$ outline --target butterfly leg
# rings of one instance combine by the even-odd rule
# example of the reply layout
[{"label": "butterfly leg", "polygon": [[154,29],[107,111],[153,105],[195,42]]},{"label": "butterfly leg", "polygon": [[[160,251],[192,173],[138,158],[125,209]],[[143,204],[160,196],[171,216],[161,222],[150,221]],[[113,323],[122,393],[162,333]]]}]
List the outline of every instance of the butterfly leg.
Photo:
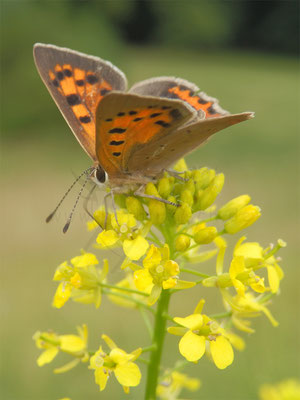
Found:
[{"label": "butterfly leg", "polygon": [[141,186],[140,188],[136,190],[133,194],[138,197],[147,198],[159,201],[166,204],[171,205],[178,207],[181,206],[178,204],[165,199],[152,195],[148,195],[142,192],[144,188],[144,186]]},{"label": "butterfly leg", "polygon": [[186,182],[190,179],[184,178],[180,175],[185,173],[183,172],[185,171],[179,172],[178,172],[174,170],[163,169],[165,170],[163,171],[165,171],[171,176],[175,177],[175,178],[184,182]]},{"label": "butterfly leg", "polygon": [[120,226],[118,221],[116,209],[116,205],[114,199],[114,194],[112,190],[111,191],[107,193],[104,197],[105,215],[104,229],[106,229],[107,225],[108,211],[108,207],[107,200],[109,196],[111,196],[113,212],[114,212],[116,222],[118,226]]},{"label": "butterfly leg", "polygon": [[99,225],[102,230],[104,229],[94,217],[92,213],[89,211],[88,206],[89,201],[94,191],[97,186],[95,183],[94,185],[90,190],[86,198],[85,199],[83,206],[84,209],[91,219],[92,219]]}]

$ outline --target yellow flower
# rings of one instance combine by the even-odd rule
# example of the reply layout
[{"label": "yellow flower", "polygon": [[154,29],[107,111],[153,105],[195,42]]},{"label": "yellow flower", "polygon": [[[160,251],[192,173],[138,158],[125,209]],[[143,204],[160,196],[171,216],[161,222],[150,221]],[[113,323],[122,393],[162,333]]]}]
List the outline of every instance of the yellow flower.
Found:
[{"label": "yellow flower", "polygon": [[240,330],[251,333],[255,331],[250,327],[250,322],[244,319],[247,318],[251,318],[256,317],[264,313],[273,326],[278,326],[278,322],[274,318],[264,303],[264,300],[260,296],[255,298],[253,294],[247,292],[242,296],[237,294],[236,296],[231,296],[226,290],[222,290],[223,299],[232,311],[232,321],[235,327]]},{"label": "yellow flower", "polygon": [[132,272],[128,273],[127,272],[126,278],[123,279],[117,283],[116,288],[112,289],[111,290],[111,294],[108,295],[108,298],[115,304],[123,307],[130,308],[137,308],[138,306],[136,302],[134,302],[134,299],[141,301],[146,303],[147,299],[146,297],[135,293],[126,293],[126,296],[132,298],[133,300],[127,299],[116,295],[113,293],[120,294],[124,294],[124,291],[120,290],[117,289],[117,287],[131,289],[136,289],[136,286],[135,286]]},{"label": "yellow flower", "polygon": [[60,351],[69,354],[75,358],[69,363],[61,367],[54,370],[55,373],[60,373],[65,372],[76,366],[80,361],[84,362],[88,361],[87,344],[88,336],[87,325],[82,325],[81,327],[77,327],[78,335],[58,335],[53,332],[36,332],[33,337],[37,347],[44,350],[38,358],[37,363],[40,367],[48,363],[52,362]]},{"label": "yellow flower", "polygon": [[180,394],[183,389],[186,389],[190,391],[196,391],[201,387],[201,382],[199,379],[187,377],[189,376],[175,371],[170,374],[170,375],[166,376],[163,380],[157,387],[157,395],[163,400],[176,400]]},{"label": "yellow flower", "polygon": [[227,339],[225,330],[218,325],[216,321],[213,320],[206,315],[201,313],[204,304],[204,300],[201,300],[198,304],[193,314],[192,314],[184,318],[175,317],[174,321],[182,327],[172,327],[168,328],[168,332],[172,334],[183,336],[179,343],[179,352],[189,361],[196,362],[203,356],[206,351],[206,343],[209,344],[210,353],[215,364],[219,369],[223,369],[230,365],[233,361],[234,355],[230,340]]},{"label": "yellow flower", "polygon": [[149,246],[149,244],[144,237],[150,228],[150,224],[145,224],[143,230],[137,229],[136,224],[137,226],[136,220],[133,214],[130,214],[123,210],[117,210],[117,220],[114,214],[111,215],[111,223],[112,229],[102,231],[98,236],[96,240],[100,248],[108,248],[116,245],[122,243],[125,255],[132,260],[138,260],[145,254]]},{"label": "yellow flower", "polygon": [[299,380],[294,379],[290,378],[273,385],[267,384],[262,385],[259,391],[260,400],[300,400],[300,384]]},{"label": "yellow flower", "polygon": [[57,269],[53,279],[60,282],[53,299],[53,307],[60,308],[71,298],[76,302],[87,304],[94,303],[96,307],[99,307],[101,303],[101,283],[105,281],[108,270],[108,261],[104,260],[102,269],[96,268],[96,266],[99,262],[94,254],[82,251],[81,255],[71,259],[72,267],[66,262],[62,263]]},{"label": "yellow flower", "polygon": [[118,381],[123,387],[125,393],[129,393],[129,388],[138,385],[141,379],[141,373],[138,366],[133,362],[138,358],[141,353],[142,349],[139,348],[129,354],[117,347],[117,346],[107,335],[102,335],[102,338],[111,350],[109,354],[106,354],[100,346],[98,351],[90,358],[90,364],[89,368],[95,370],[95,381],[99,386],[101,391],[105,389],[109,377],[113,373]]},{"label": "yellow flower", "polygon": [[[142,291],[151,291],[148,301],[150,305],[154,304],[160,296],[162,289],[168,289],[177,287],[177,289],[191,287],[196,285],[192,282],[179,281],[178,276],[180,271],[178,264],[174,261],[169,259],[169,248],[166,243],[163,248],[158,248],[153,245],[152,244],[143,261],[144,268],[134,271],[134,281],[137,288]],[[186,285],[186,287],[180,287],[180,285]]]}]

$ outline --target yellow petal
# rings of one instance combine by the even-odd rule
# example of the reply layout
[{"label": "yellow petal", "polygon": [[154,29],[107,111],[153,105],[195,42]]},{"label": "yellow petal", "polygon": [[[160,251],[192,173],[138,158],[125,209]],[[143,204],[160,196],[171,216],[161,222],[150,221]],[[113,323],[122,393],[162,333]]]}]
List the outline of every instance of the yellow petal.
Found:
[{"label": "yellow petal", "polygon": [[80,268],[81,267],[85,267],[91,265],[95,265],[99,263],[99,262],[94,254],[90,253],[85,253],[80,256],[75,257],[71,259],[71,263],[72,263],[74,267]]},{"label": "yellow petal", "polygon": [[148,270],[149,269],[140,269],[134,272],[134,283],[137,289],[143,291],[150,287],[152,284],[153,286],[153,279]]},{"label": "yellow petal", "polygon": [[236,277],[236,276],[244,271],[245,269],[244,257],[240,256],[235,256],[232,260],[230,265],[229,272],[231,279],[237,278]]},{"label": "yellow petal", "polygon": [[150,295],[148,299],[148,303],[149,305],[153,305],[158,299],[161,293],[162,289],[162,287],[158,285],[154,285],[151,291]]},{"label": "yellow petal", "polygon": [[102,367],[95,369],[95,381],[100,387],[100,391],[104,390],[106,386],[108,378],[109,378],[108,371],[108,370]]},{"label": "yellow petal", "polygon": [[159,265],[161,261],[161,254],[158,248],[156,247],[152,244],[146,256],[143,261],[143,265],[144,267],[149,269],[154,266]]},{"label": "yellow petal", "polygon": [[58,353],[59,350],[55,347],[51,347],[43,352],[38,358],[37,361],[38,366],[40,366],[40,367],[46,364],[51,362],[55,357]]},{"label": "yellow petal", "polygon": [[128,354],[123,350],[119,348],[116,347],[112,349],[109,355],[109,356],[114,363],[118,365],[120,364],[121,365],[127,364],[130,359],[131,361],[132,355],[130,354]]},{"label": "yellow petal", "polygon": [[223,369],[230,365],[233,361],[234,357],[234,355],[231,344],[230,343],[224,336],[217,336],[215,340],[210,341],[210,348],[212,357],[215,364],[219,369]]},{"label": "yellow petal", "polygon": [[138,237],[132,240],[124,240],[123,245],[123,249],[126,256],[132,260],[139,260],[146,252],[149,246],[149,244],[146,239],[141,236],[136,236]]},{"label": "yellow petal", "polygon": [[117,346],[113,340],[108,336],[104,334],[102,334],[101,338],[105,341],[107,345],[111,350],[117,348]]},{"label": "yellow petal", "polygon": [[175,289],[177,290],[181,290],[190,288],[195,286],[197,284],[194,282],[181,280],[177,280],[176,286]]},{"label": "yellow petal", "polygon": [[203,318],[201,314],[192,314],[184,318],[176,317],[174,319],[175,322],[189,329],[193,330],[201,328],[201,327],[203,323]]},{"label": "yellow petal", "polygon": [[178,275],[180,271],[179,268],[178,264],[174,261],[173,260],[169,260],[165,262],[164,266],[165,270],[169,275],[173,277],[174,276]]},{"label": "yellow petal", "polygon": [[205,352],[205,337],[203,336],[199,336],[195,334],[191,331],[188,331],[182,338],[179,343],[179,350],[182,355],[189,361],[193,362],[197,361],[202,357]]},{"label": "yellow petal", "polygon": [[77,366],[80,362],[80,358],[74,358],[73,360],[66,364],[61,367],[54,369],[54,373],[58,374],[67,372]]},{"label": "yellow petal", "polygon": [[141,377],[141,373],[137,365],[131,362],[130,362],[123,365],[117,365],[114,371],[116,377],[118,381],[121,385],[130,387],[132,386],[136,386],[140,383]]},{"label": "yellow petal", "polygon": [[276,293],[278,291],[279,287],[280,281],[276,268],[272,266],[268,266],[267,268],[268,274],[268,279],[271,290],[272,293]]},{"label": "yellow petal", "polygon": [[67,301],[70,297],[72,289],[72,285],[70,284],[71,283],[61,282],[58,287],[54,296],[53,302],[52,305],[57,308],[61,308]]},{"label": "yellow petal", "polygon": [[60,337],[59,335],[60,341],[60,348],[62,351],[73,352],[73,353],[82,351],[85,347],[85,343],[81,337],[74,335],[61,335]]},{"label": "yellow petal", "polygon": [[109,247],[113,245],[117,242],[119,238],[117,233],[113,230],[103,230],[98,236],[96,240],[96,242],[105,248],[105,247]]},{"label": "yellow petal", "polygon": [[185,334],[186,330],[187,329],[183,327],[171,326],[173,327],[168,327],[167,329],[168,333],[179,336],[183,336]]},{"label": "yellow petal", "polygon": [[162,285],[163,289],[169,289],[175,287],[177,282],[177,279],[171,278],[168,279],[163,281]]}]

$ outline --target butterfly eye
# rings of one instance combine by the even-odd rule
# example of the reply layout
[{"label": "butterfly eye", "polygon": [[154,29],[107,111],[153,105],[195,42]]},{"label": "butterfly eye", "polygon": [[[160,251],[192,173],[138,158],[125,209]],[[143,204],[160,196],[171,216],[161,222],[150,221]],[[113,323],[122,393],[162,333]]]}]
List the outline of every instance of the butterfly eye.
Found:
[{"label": "butterfly eye", "polygon": [[106,172],[103,170],[101,166],[98,166],[95,172],[96,179],[101,183],[105,183],[107,176]]}]

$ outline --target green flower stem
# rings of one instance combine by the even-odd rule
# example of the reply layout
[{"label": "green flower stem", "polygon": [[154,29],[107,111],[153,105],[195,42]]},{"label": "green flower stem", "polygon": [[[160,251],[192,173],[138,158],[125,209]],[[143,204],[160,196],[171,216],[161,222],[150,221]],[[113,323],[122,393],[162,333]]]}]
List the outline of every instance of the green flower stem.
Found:
[{"label": "green flower stem", "polygon": [[154,345],[153,345],[146,347],[142,348],[142,353],[154,351],[156,350],[156,346]]},{"label": "green flower stem", "polygon": [[[114,285],[106,284],[101,282],[101,283],[98,284],[102,287],[103,287],[111,289],[116,289],[118,291],[124,291],[130,293],[138,294],[139,295],[148,297],[150,295],[144,292],[133,289],[122,287]],[[115,294],[115,292],[112,292],[112,294]]]},{"label": "green flower stem", "polygon": [[139,357],[136,361],[136,362],[140,362],[144,364],[149,365],[149,360],[145,359],[141,357]]},{"label": "green flower stem", "polygon": [[202,278],[207,278],[211,276],[203,273],[201,273],[195,270],[181,267],[180,270],[182,272],[184,272],[199,276],[204,277]]},{"label": "green flower stem", "polygon": [[138,305],[139,306],[143,307],[154,314],[155,314],[155,311],[149,306],[141,301],[138,300],[132,297],[128,296],[127,295],[115,292],[112,291],[107,289],[103,289],[103,293],[112,295],[117,296],[121,298],[123,298],[129,301]]},{"label": "green flower stem", "polygon": [[227,312],[215,314],[210,315],[210,318],[217,319],[230,317],[232,315],[232,311],[229,311]]},{"label": "green flower stem", "polygon": [[156,347],[152,352],[150,358],[150,362],[148,367],[145,397],[145,400],[156,400],[156,387],[157,387],[160,368],[160,362],[162,354],[163,347],[166,330],[166,320],[163,314],[167,313],[170,299],[170,292],[167,290],[163,290],[160,297],[158,301],[155,319],[154,328],[154,332],[153,336],[152,345]]}]

